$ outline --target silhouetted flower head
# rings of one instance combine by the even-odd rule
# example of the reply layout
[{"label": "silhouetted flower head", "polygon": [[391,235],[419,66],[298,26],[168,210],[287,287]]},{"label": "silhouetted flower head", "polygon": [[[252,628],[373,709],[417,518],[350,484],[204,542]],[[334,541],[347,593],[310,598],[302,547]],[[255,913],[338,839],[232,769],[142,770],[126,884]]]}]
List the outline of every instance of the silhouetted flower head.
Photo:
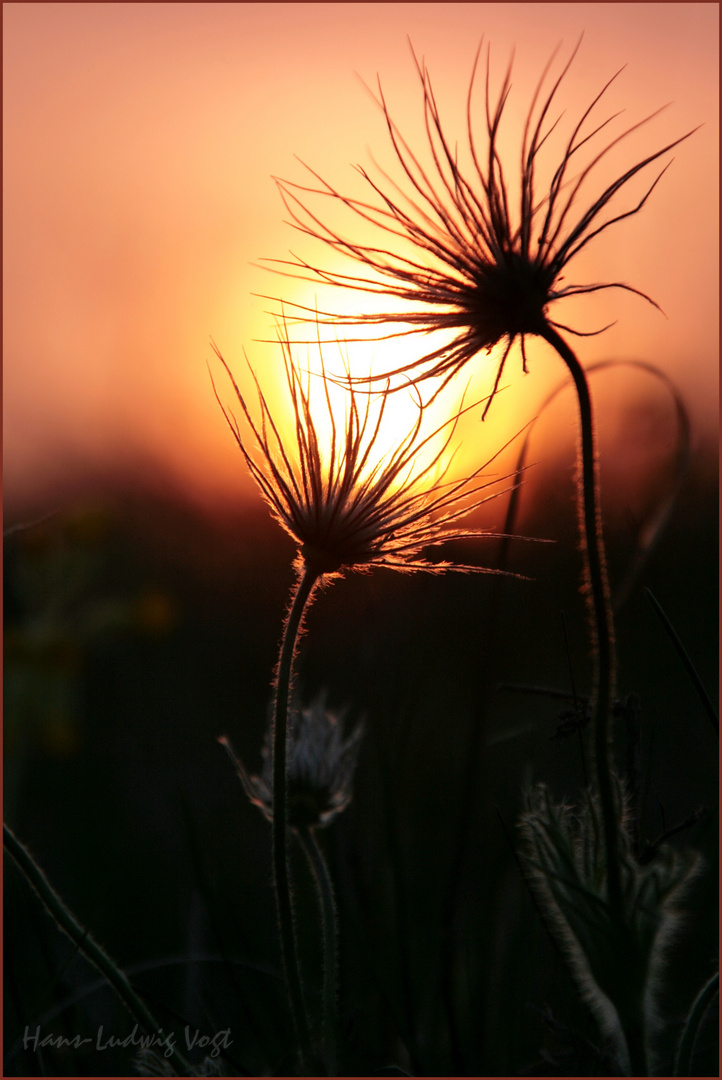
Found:
[{"label": "silhouetted flower head", "polygon": [[[438,572],[449,568],[482,571],[481,567],[426,561],[421,552],[429,545],[462,538],[488,536],[484,531],[456,529],[456,520],[502,492],[479,495],[500,479],[485,481],[480,475],[500,451],[470,475],[454,481],[447,480],[452,454],[444,461],[462,410],[431,433],[422,436],[424,406],[419,398],[416,420],[406,434],[400,434],[395,449],[384,454],[376,444],[387,400],[386,393],[372,395],[354,388],[350,373],[344,379],[347,400],[343,430],[339,430],[330,395],[330,380],[324,369],[320,376],[303,375],[292,355],[290,343],[281,336],[287,387],[293,411],[294,436],[285,443],[254,373],[261,419],[255,420],[221,353],[215,350],[230,378],[250,431],[251,440],[244,436],[235,417],[220,404],[251,473],[277,520],[296,542],[304,565],[319,575],[331,575],[345,569],[363,570],[374,566]],[[317,377],[324,390],[324,417],[312,415],[310,380]],[[440,443],[439,448],[425,465],[419,464],[419,453]],[[320,441],[317,429],[322,419],[330,424],[330,437]]]},{"label": "silhouetted flower head", "polygon": [[[650,298],[624,282],[572,284],[563,279],[563,271],[581,250],[608,227],[640,211],[665,169],[660,172],[634,206],[614,210],[609,206],[623,187],[692,132],[632,165],[582,209],[578,206],[593,170],[610,151],[651,117],[617,135],[583,163],[580,158],[618,113],[600,122],[592,121],[593,112],[616,76],[609,80],[574,125],[556,165],[544,171],[552,179],[539,191],[540,154],[562,116],[551,116],[557,93],[579,45],[544,97],[542,92],[554,57],[548,63],[532,99],[523,131],[518,209],[514,212],[498,138],[511,86],[511,63],[494,104],[491,99],[489,53],[487,57],[484,147],[477,146],[471,115],[472,94],[481,45],[474,64],[467,100],[467,137],[471,164],[465,173],[459,164],[457,150],[444,133],[426,64],[414,57],[422,89],[430,165],[423,165],[392,120],[379,83],[379,98],[394,151],[404,175],[405,192],[384,172],[376,181],[361,166],[357,168],[374,193],[374,203],[345,196],[309,169],[321,188],[276,180],[295,227],[363,266],[359,275],[316,266],[294,255],[293,260],[269,260],[312,279],[410,303],[408,310],[347,315],[325,311],[325,320],[348,326],[402,324],[407,328],[384,336],[447,331],[445,343],[429,349],[415,362],[385,373],[391,376],[412,371],[416,380],[442,376],[445,382],[478,352],[505,344],[494,390],[514,341],[519,338],[526,372],[525,336],[543,335],[547,325],[579,333],[549,319],[548,308],[559,299],[616,287]],[[318,195],[353,213],[367,237],[369,224],[383,230],[376,243],[350,238],[324,223],[308,203]]]},{"label": "silhouetted flower head", "polygon": [[659,998],[663,989],[667,956],[680,928],[685,896],[702,866],[697,853],[676,851],[669,845],[658,848],[655,859],[643,865],[635,858],[622,785],[614,778],[615,799],[621,815],[620,842],[622,881],[622,919],[617,918],[610,903],[606,855],[602,842],[601,807],[597,795],[586,792],[577,807],[554,804],[545,785],[538,785],[527,794],[525,810],[519,822],[522,841],[520,859],[545,922],[580,991],[608,1039],[610,1048],[617,1054],[620,1075],[629,1075],[628,1051],[624,1033],[626,1017],[620,1017],[619,1009],[632,1003],[643,1007],[648,1027],[655,1024]]},{"label": "silhouetted flower head", "polygon": [[[344,715],[332,712],[326,708],[325,697],[322,693],[307,709],[295,707],[290,713],[287,748],[288,820],[292,828],[311,828],[329,825],[348,805],[352,796],[352,783],[364,726],[359,723],[347,737],[343,730]],[[249,775],[241,762],[234,756],[227,739],[220,739],[234,761],[237,772],[250,801],[260,809],[269,821],[273,821],[273,781],[272,736],[268,731],[262,751],[263,764],[260,776]]]}]

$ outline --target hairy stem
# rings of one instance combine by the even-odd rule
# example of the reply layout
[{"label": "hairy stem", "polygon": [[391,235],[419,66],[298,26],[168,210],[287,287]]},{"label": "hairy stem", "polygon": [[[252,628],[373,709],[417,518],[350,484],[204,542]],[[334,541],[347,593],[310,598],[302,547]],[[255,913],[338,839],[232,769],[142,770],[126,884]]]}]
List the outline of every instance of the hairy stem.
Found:
[{"label": "hairy stem", "polygon": [[309,862],[317,888],[322,918],[324,950],[323,999],[323,1038],[329,1075],[336,1076],[337,1054],[336,1021],[337,1003],[337,948],[338,932],[337,915],[333,887],[327,864],[313,830],[306,827],[297,829],[298,838]]},{"label": "hairy stem", "polygon": [[283,963],[295,1027],[299,1042],[302,1070],[309,1066],[313,1059],[309,1026],[304,1000],[294,928],[292,894],[288,861],[287,780],[286,761],[289,705],[292,688],[292,674],[297,642],[305,611],[318,579],[318,574],[304,566],[294,593],[289,613],[284,627],[276,678],[273,726],[273,809],[272,842],[274,881]]},{"label": "hairy stem", "polygon": [[581,470],[578,480],[579,511],[588,587],[586,597],[590,620],[595,663],[594,695],[594,757],[603,821],[610,907],[618,919],[622,913],[622,893],[618,852],[618,827],[612,776],[612,711],[615,689],[615,662],[614,631],[603,537],[599,492],[597,454],[591,397],[585,372],[573,351],[553,327],[546,325],[542,335],[567,365],[575,384],[579,408],[581,432]]},{"label": "hairy stem", "polygon": [[[56,892],[30,853],[4,822],[3,828],[4,846],[55,922],[67,935],[78,949],[98,970],[107,981],[138,1024],[147,1035],[160,1034],[162,1030],[155,1018],[135,992],[125,974],[120,970],[86,929],[81,926]],[[169,1058],[179,1076],[194,1076],[194,1069],[174,1047]]]}]

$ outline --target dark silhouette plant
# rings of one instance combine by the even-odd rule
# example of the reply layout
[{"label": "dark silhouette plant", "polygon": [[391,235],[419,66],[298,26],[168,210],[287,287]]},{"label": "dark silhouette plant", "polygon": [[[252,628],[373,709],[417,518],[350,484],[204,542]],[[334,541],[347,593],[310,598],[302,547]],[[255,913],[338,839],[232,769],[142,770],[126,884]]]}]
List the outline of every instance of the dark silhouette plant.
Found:
[{"label": "dark silhouette plant", "polygon": [[[357,264],[361,270],[346,272],[298,257],[269,261],[288,274],[395,301],[395,311],[368,309],[352,316],[328,310],[317,316],[328,324],[376,328],[379,337],[442,335],[440,344],[425,347],[418,359],[372,377],[369,383],[401,376],[418,384],[435,378],[434,397],[478,353],[503,348],[484,416],[490,408],[513,345],[519,341],[523,370],[528,372],[527,337],[540,337],[556,351],[572,377],[578,401],[580,434],[577,507],[584,562],[584,584],[594,662],[592,697],[594,781],[597,787],[605,872],[603,900],[616,933],[623,935],[628,922],[628,882],[625,873],[626,835],[612,752],[616,671],[615,638],[601,516],[595,421],[590,389],[584,368],[562,332],[587,337],[586,333],[553,320],[549,309],[563,299],[610,289],[624,289],[658,306],[649,296],[625,282],[568,284],[565,275],[574,258],[606,230],[640,212],[668,166],[662,168],[635,203],[620,207],[618,196],[633,180],[693,133],[687,133],[632,164],[579,209],[600,164],[614,148],[658,114],[652,114],[599,146],[599,137],[618,114],[596,121],[592,117],[619,71],[604,86],[572,126],[558,161],[548,166],[544,183],[539,178],[545,154],[562,118],[553,112],[561,85],[579,49],[581,38],[560,73],[544,91],[556,51],[547,63],[531,100],[522,134],[518,205],[514,208],[500,144],[500,131],[511,89],[511,62],[495,99],[491,93],[490,50],[486,62],[484,148],[478,146],[472,119],[472,99],[481,46],[477,52],[468,89],[466,116],[470,172],[461,167],[455,143],[445,134],[427,66],[412,53],[421,85],[429,164],[425,166],[394,123],[380,84],[377,98],[402,175],[400,185],[381,170],[378,180],[359,165],[358,170],[370,188],[371,202],[345,195],[309,169],[320,186],[312,187],[276,179],[293,227]],[[352,240],[336,226],[327,225],[314,205],[320,198],[349,213],[364,236]],[[644,1038],[636,1030],[626,1032],[635,1069],[645,1069]],[[296,304],[301,321],[310,310]]]},{"label": "dark silhouette plant", "polygon": [[[422,550],[446,541],[489,536],[488,532],[458,528],[457,521],[502,491],[480,495],[498,482],[483,479],[483,472],[502,450],[466,478],[447,480],[453,454],[444,462],[462,412],[479,405],[463,407],[438,428],[424,435],[424,405],[419,397],[416,421],[386,456],[376,445],[388,397],[387,388],[377,401],[355,388],[349,373],[346,377],[347,402],[342,430],[333,409],[321,351],[321,375],[331,435],[327,446],[319,436],[320,416],[311,410],[311,374],[305,377],[294,357],[286,331],[279,326],[288,393],[293,415],[293,438],[285,441],[256,379],[260,418],[256,420],[219,350],[215,351],[230,379],[249,432],[245,436],[235,416],[217,398],[250,471],[276,519],[297,544],[296,579],[284,628],[275,678],[272,735],[271,807],[274,878],[284,968],[303,1064],[319,1063],[312,1046],[293,928],[293,894],[288,865],[288,719],[294,695],[294,663],[304,618],[317,587],[350,570],[367,571],[374,567],[437,573],[450,569],[472,572],[500,573],[468,564],[428,561]],[[427,464],[419,464],[420,454],[431,445],[434,451]]]}]

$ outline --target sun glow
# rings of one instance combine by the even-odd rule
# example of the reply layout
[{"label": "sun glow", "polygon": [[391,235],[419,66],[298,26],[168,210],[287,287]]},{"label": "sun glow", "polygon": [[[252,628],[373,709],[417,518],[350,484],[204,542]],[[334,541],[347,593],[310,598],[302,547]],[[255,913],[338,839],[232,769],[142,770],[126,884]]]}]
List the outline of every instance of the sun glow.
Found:
[{"label": "sun glow", "polygon": [[[479,362],[453,378],[442,390],[439,378],[412,385],[401,369],[418,361],[428,347],[425,336],[400,323],[334,326],[324,323],[322,311],[333,311],[352,318],[357,314],[362,296],[331,288],[316,290],[314,314],[308,309],[308,294],[294,282],[295,288],[283,287],[284,303],[277,309],[276,335],[289,343],[293,359],[307,389],[312,420],[322,454],[329,454],[335,437],[336,447],[346,428],[352,388],[355,405],[363,415],[368,410],[366,430],[374,445],[368,468],[383,464],[418,425],[420,410],[424,412],[416,440],[421,447],[403,481],[432,486],[445,471],[450,481],[473,473],[487,461],[483,476],[490,481],[512,473],[517,449],[503,450],[535,415],[536,399],[555,382],[547,367],[546,378],[537,370],[537,380],[525,380],[516,349],[508,359],[504,377],[486,419],[481,421],[504,348],[482,355]],[[265,343],[272,351],[264,365],[262,388],[277,417],[282,438],[292,443],[295,419],[283,368],[281,346]],[[402,302],[385,295],[382,311],[400,310]],[[519,384],[523,392],[512,395],[505,391],[510,383]],[[533,343],[527,354],[535,359],[538,349]],[[436,344],[441,345],[443,332],[436,331]],[[252,368],[260,369],[251,354]],[[250,390],[249,382],[241,382],[242,388]]]},{"label": "sun glow", "polygon": [[[374,196],[353,163],[375,173],[376,163],[406,190],[381,116],[350,73],[357,71],[373,89],[377,70],[398,127],[414,148],[427,143],[407,34],[432,66],[440,110],[463,157],[468,76],[481,29],[493,43],[493,85],[502,80],[512,40],[519,40],[504,159],[516,161],[523,114],[514,123],[513,109],[530,101],[543,59],[562,36],[572,41],[582,27],[550,8],[520,36],[510,5],[489,5],[481,27],[476,5],[458,5],[451,23],[446,4],[382,5],[347,32],[364,5],[14,5],[5,6],[5,178],[4,475],[6,505],[55,505],[63,491],[71,492],[115,474],[150,477],[206,505],[233,505],[253,490],[219,416],[205,367],[211,335],[217,341],[249,401],[256,393],[243,359],[244,348],[276,415],[286,415],[282,362],[271,316],[285,312],[299,362],[318,372],[314,311],[345,311],[351,316],[393,305],[393,298],[304,281],[258,269],[262,258],[317,258],[310,238],[292,230],[270,175],[319,186],[292,158],[296,153],[340,190],[369,201]],[[596,294],[563,318],[587,331],[615,323],[604,335],[584,339],[584,363],[617,357],[648,358],[682,384],[698,426],[717,435],[718,280],[715,35],[684,13],[677,26],[689,39],[683,55],[666,30],[643,23],[635,5],[620,6],[610,23],[602,5],[580,5],[593,46],[570,76],[569,99],[586,101],[626,59],[618,41],[634,41],[635,62],[619,81],[619,102],[643,117],[668,98],[678,104],[641,133],[640,155],[705,120],[656,189],[648,208],[605,245],[601,236],[586,265],[581,251],[578,280],[630,280],[659,302],[669,318],[625,293]],[[453,439],[459,446],[452,473],[473,471],[528,422],[565,373],[546,345],[528,344],[529,378],[515,349],[507,360],[499,391],[484,424],[480,407],[463,416]],[[373,336],[352,325],[321,328],[327,370],[342,375],[345,354],[353,376],[382,375],[419,359],[432,343],[421,333],[366,340],[408,328],[377,325]],[[415,421],[417,403],[403,387],[387,398],[378,452],[392,448]],[[466,405],[490,393],[500,358],[496,350],[469,363]],[[454,413],[466,385],[467,371],[424,410],[430,431]],[[548,437],[571,443],[577,437],[573,412]],[[352,238],[372,245],[384,242],[378,229],[361,236],[358,219]],[[328,438],[327,406],[313,406],[322,439]],[[344,391],[333,389],[332,400],[343,423]],[[534,459],[545,456],[541,426],[535,435]],[[483,126],[482,83],[474,117]],[[419,387],[426,400],[437,387],[431,380]],[[338,230],[350,229],[349,216],[338,215]]]},{"label": "sun glow", "polygon": [[[234,372],[253,415],[253,395],[260,390],[268,404],[283,447],[294,447],[298,423],[309,431],[326,466],[343,455],[347,432],[361,431],[364,463],[363,475],[367,477],[386,467],[401,448],[418,448],[406,467],[391,483],[393,490],[401,485],[431,486],[448,470],[461,445],[458,433],[464,414],[455,425],[454,418],[470,409],[463,395],[451,389],[442,399],[427,403],[415,387],[396,384],[392,391],[387,380],[370,381],[387,370],[389,365],[379,358],[380,343],[376,341],[309,340],[305,329],[296,326],[295,339],[287,336],[288,324],[277,325],[277,331],[286,348],[277,347],[272,367],[266,363],[255,390],[249,369],[244,377],[238,370]],[[288,366],[284,368],[284,358],[308,403],[308,417],[298,417],[288,383]]]}]

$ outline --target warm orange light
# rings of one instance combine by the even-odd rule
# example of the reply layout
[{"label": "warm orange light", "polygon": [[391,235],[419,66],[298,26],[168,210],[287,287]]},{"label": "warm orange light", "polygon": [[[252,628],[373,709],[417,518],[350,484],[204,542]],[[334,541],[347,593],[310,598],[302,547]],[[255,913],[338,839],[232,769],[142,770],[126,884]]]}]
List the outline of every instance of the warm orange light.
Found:
[{"label": "warm orange light", "polygon": [[[394,168],[383,118],[353,76],[355,70],[372,86],[378,70],[395,121],[416,151],[425,145],[419,93],[406,35],[428,62],[449,136],[464,153],[466,91],[475,49],[483,32],[492,44],[492,77],[502,78],[513,42],[517,47],[510,111],[509,168],[513,175],[525,111],[542,67],[556,44],[587,34],[559,109],[590,100],[614,71],[631,60],[608,105],[625,109],[631,123],[670,99],[675,105],[641,132],[634,156],[704,124],[679,152],[644,211],[579,260],[579,280],[625,280],[655,297],[668,316],[619,291],[590,297],[582,318],[559,315],[586,330],[615,323],[602,337],[581,340],[582,361],[634,356],[658,364],[678,382],[701,429],[716,430],[717,307],[717,6],[659,4],[650,23],[648,5],[558,5],[527,5],[521,26],[516,5],[262,5],[9,4],[4,8],[4,471],[6,499],[23,501],[41,486],[52,495],[94,471],[147,472],[154,462],[177,478],[178,487],[200,499],[231,500],[252,490],[216,405],[205,365],[213,336],[245,391],[244,348],[267,389],[276,381],[278,346],[258,343],[273,338],[272,302],[251,294],[269,294],[312,309],[360,311],[366,298],[259,270],[259,259],[309,255],[306,237],[290,229],[272,175],[305,182],[296,153],[338,188],[367,199],[371,195],[353,166]],[[497,399],[483,425],[474,409],[463,420],[455,468],[476,467],[528,421],[564,373],[547,348],[529,342],[527,377],[516,352],[509,356]],[[354,375],[396,369],[424,352],[425,340],[416,335],[347,347]],[[499,361],[495,352],[469,364],[468,402],[489,393]],[[388,446],[408,426],[414,402],[402,391],[387,403]],[[456,406],[466,375],[428,410],[431,423],[439,423]],[[577,435],[571,409],[561,436],[572,444]],[[314,324],[292,329],[296,339],[314,338]],[[339,354],[327,326],[329,371]]]},{"label": "warm orange light", "polygon": [[[310,408],[310,418],[301,418],[304,427],[311,427],[322,457],[326,461],[343,454],[345,434],[354,428],[350,412],[355,411],[358,424],[364,428],[363,446],[368,453],[363,475],[367,477],[385,465],[402,444],[419,447],[407,469],[394,478],[392,487],[421,480],[420,487],[433,485],[464,447],[460,432],[466,424],[463,416],[453,432],[454,418],[463,407],[470,408],[457,391],[450,389],[443,397],[429,404],[415,388],[395,382],[397,389],[391,391],[387,380],[368,382],[369,377],[388,370],[390,362],[379,359],[380,343],[373,341],[297,341],[303,330],[296,325],[296,340],[289,350]],[[299,421],[289,389],[280,344],[273,359],[268,356],[261,372],[254,366],[258,388],[249,367],[233,366],[234,375],[255,422],[259,412],[258,391],[262,393],[279,432],[280,439],[295,465],[296,425]],[[230,408],[243,431],[247,426],[231,400]],[[464,465],[456,460],[454,474],[464,475]],[[289,333],[288,323],[277,326],[279,335]],[[225,405],[226,396],[219,381],[219,394]],[[321,327],[304,327],[313,334]],[[413,443],[409,441],[415,431]]]}]

